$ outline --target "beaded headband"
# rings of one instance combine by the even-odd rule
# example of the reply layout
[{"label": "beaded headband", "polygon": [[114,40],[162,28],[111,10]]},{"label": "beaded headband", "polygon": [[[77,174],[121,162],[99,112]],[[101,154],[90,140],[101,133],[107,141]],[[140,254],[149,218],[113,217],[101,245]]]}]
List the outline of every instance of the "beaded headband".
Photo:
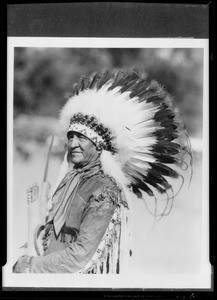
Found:
[{"label": "beaded headband", "polygon": [[70,126],[69,124],[68,132],[73,131],[78,132],[88,137],[96,146],[108,151],[114,153],[117,151],[112,143],[114,139],[114,136],[112,136],[112,132],[101,123],[97,120],[95,116],[84,115],[81,113],[76,113],[78,114],[74,114],[70,121]]}]

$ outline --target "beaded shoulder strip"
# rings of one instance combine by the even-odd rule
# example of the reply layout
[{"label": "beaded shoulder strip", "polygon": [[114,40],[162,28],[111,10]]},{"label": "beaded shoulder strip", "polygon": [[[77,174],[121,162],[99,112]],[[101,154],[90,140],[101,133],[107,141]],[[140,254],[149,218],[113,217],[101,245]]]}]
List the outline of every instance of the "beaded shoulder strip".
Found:
[{"label": "beaded shoulder strip", "polygon": [[118,206],[115,211],[102,240],[99,245],[95,253],[91,259],[83,268],[76,272],[78,274],[115,274],[119,273],[119,261],[120,241],[121,219],[121,208]]}]

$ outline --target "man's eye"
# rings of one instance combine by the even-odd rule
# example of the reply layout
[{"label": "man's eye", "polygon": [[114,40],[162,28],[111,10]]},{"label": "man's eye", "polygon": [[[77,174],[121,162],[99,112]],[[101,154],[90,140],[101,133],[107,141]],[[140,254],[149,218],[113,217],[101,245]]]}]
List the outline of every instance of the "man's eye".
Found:
[{"label": "man's eye", "polygon": [[86,140],[86,137],[84,135],[80,135],[77,137],[81,140]]}]

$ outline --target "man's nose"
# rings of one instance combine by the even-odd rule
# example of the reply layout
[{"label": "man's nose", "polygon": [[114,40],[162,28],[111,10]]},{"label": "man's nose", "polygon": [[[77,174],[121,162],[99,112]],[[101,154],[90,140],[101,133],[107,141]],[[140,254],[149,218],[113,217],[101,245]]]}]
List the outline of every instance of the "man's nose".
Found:
[{"label": "man's nose", "polygon": [[79,141],[77,137],[75,135],[74,137],[70,139],[69,143],[69,147],[72,148],[80,147],[79,146]]}]

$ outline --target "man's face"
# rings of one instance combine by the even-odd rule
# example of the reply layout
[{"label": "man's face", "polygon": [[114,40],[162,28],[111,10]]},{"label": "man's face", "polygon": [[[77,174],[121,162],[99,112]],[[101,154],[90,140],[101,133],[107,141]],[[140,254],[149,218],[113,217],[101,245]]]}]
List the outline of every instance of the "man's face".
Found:
[{"label": "man's face", "polygon": [[77,132],[68,132],[68,161],[72,163],[76,166],[78,167],[82,167],[89,164],[94,161],[99,157],[99,154],[94,143],[85,136]]}]

